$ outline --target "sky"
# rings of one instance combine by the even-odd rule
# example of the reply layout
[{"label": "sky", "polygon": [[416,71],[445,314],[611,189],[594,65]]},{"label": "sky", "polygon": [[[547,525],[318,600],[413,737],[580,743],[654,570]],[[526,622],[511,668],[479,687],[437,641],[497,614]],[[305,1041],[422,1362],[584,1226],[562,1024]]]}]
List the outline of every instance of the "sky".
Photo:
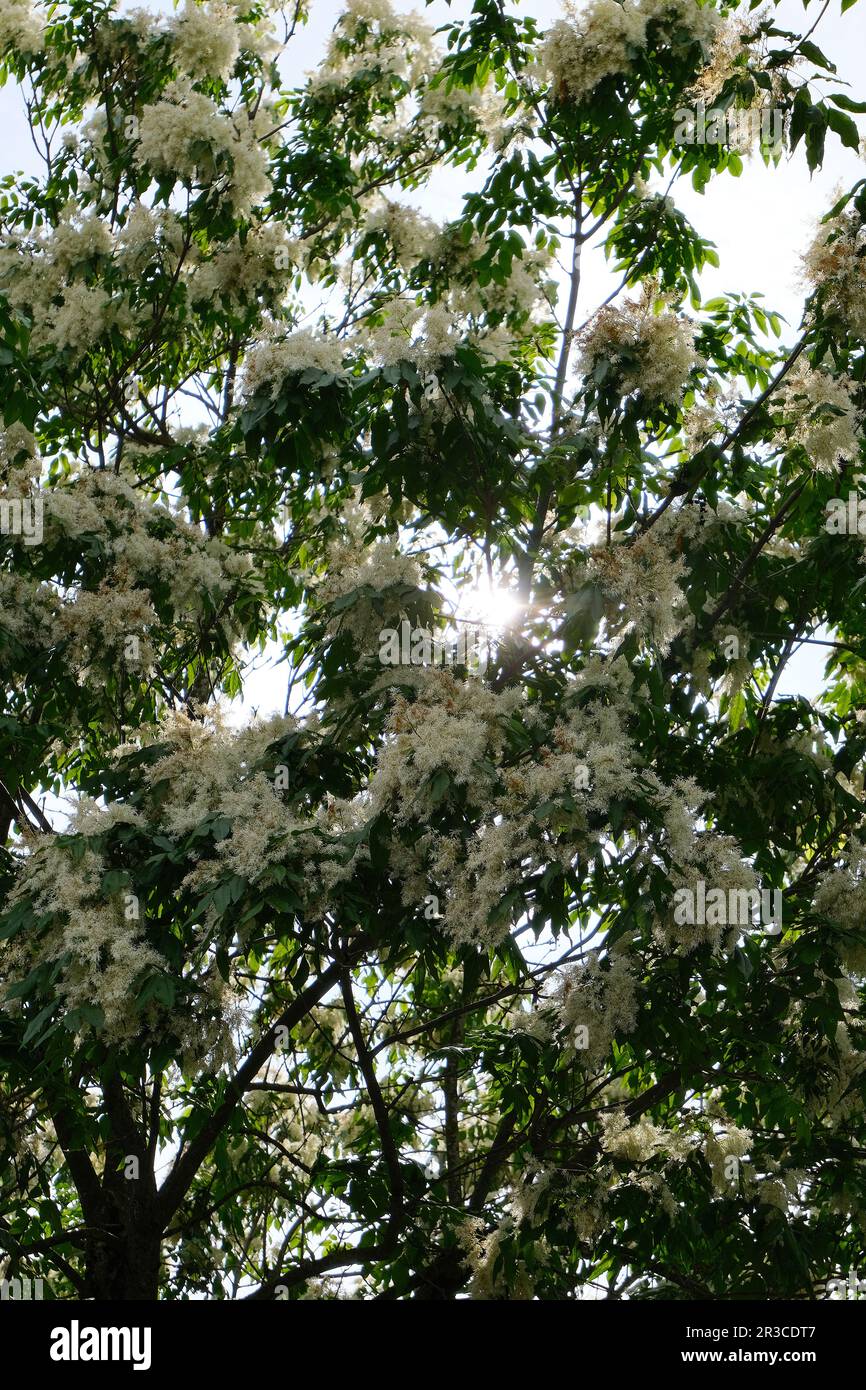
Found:
[{"label": "sky", "polygon": [[[798,278],[800,258],[818,219],[832,204],[836,189],[866,174],[863,158],[829,134],[823,167],[810,176],[802,148],[769,171],[757,156],[747,159],[741,176],[714,179],[701,196],[684,180],[675,187],[673,198],[701,235],[716,243],[720,268],[707,267],[699,283],[705,299],[726,291],[761,292],[768,307],[780,313],[789,324],[785,337],[793,342],[805,295]],[[823,85],[826,91],[844,90],[847,82],[856,100],[865,97],[860,72],[866,48],[866,1],[841,14],[841,0],[829,0],[813,38],[836,65],[839,77]],[[338,0],[311,0],[310,23],[297,34],[281,64],[287,83],[300,83],[321,57],[342,6]],[[0,126],[5,136],[1,170],[39,174],[40,166],[31,142],[21,92],[12,84],[0,90]],[[814,698],[822,686],[823,648],[803,646],[792,658],[777,689],[777,698],[798,693]],[[443,170],[415,200],[417,206],[442,221],[459,213],[465,181],[461,171]],[[616,283],[599,249],[585,256],[578,323],[586,319]],[[269,656],[266,668],[249,677],[244,706],[265,713],[281,708],[285,669],[272,670]],[[822,11],[817,0],[805,7],[800,0],[781,0],[775,11],[776,26],[803,33]],[[393,2],[397,10],[417,9],[434,26],[469,16],[472,0],[435,0],[427,6]],[[533,15],[544,29],[564,14],[560,0],[513,0],[514,11]],[[148,4],[150,10],[171,11],[171,3]]]}]

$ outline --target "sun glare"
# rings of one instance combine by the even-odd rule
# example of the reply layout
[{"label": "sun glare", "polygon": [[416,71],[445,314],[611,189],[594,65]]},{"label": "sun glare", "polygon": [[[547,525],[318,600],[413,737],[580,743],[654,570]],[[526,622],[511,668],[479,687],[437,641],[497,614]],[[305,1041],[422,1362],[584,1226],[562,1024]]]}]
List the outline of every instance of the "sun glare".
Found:
[{"label": "sun glare", "polygon": [[493,586],[481,586],[467,591],[461,596],[457,616],[461,622],[475,622],[496,630],[502,630],[514,622],[523,606],[511,591]]}]

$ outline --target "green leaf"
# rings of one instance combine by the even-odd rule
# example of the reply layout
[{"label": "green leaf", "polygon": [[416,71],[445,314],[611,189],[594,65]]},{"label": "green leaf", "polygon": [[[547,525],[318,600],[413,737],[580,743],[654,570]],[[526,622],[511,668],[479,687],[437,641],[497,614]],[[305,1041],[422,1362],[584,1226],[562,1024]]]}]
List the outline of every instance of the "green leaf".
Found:
[{"label": "green leaf", "polygon": [[855,150],[859,148],[860,138],[858,129],[852,118],[842,112],[827,109],[827,121],[829,126],[840,138],[844,145]]}]

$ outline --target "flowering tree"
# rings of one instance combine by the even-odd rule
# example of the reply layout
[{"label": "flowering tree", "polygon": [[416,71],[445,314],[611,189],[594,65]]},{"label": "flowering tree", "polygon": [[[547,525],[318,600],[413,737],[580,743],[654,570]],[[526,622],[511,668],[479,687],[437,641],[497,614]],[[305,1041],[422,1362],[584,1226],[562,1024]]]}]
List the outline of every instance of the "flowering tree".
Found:
[{"label": "flowering tree", "polygon": [[[0,841],[0,1238],[7,1276],[43,1276],[54,1298],[316,1297],[576,1297],[590,1284],[629,1297],[811,1296],[864,1257],[866,1042],[860,1011],[866,973],[863,546],[856,493],[866,340],[866,178],[838,198],[804,256],[805,315],[792,340],[757,293],[700,301],[699,276],[715,250],[675,205],[675,183],[738,175],[744,158],[822,160],[826,138],[857,148],[859,112],[811,35],[696,0],[591,0],[547,30],[503,0],[480,0],[441,32],[379,0],[348,0],[321,66],[301,84],[291,58],[307,5],[225,0],[155,15],[100,0],[1,0],[3,75],[21,86],[43,173],[3,179],[0,309],[2,324]],[[807,640],[824,642],[827,681],[820,702],[775,696],[787,659]],[[278,652],[283,717],[252,719],[237,700],[258,651]],[[512,599],[486,664],[455,640],[485,588]],[[581,259],[604,244],[617,273],[603,307],[581,298]],[[453,221],[428,217],[444,172],[466,195]],[[682,116],[702,104],[726,130],[702,142]],[[771,106],[783,132],[745,121]]]}]

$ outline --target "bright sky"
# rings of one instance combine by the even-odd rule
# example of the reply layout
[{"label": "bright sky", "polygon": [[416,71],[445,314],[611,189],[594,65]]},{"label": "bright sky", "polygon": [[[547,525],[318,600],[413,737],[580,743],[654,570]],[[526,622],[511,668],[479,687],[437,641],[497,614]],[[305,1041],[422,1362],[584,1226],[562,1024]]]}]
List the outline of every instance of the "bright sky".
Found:
[{"label": "bright sky", "polygon": [[[724,291],[762,291],[768,306],[784,315],[790,326],[787,336],[793,339],[804,298],[797,276],[800,256],[817,218],[831,206],[835,189],[866,174],[864,160],[829,133],[824,167],[810,177],[802,148],[768,171],[758,157],[749,158],[739,180],[726,175],[712,182],[703,195],[697,195],[685,179],[674,191],[674,198],[700,234],[715,242],[720,258],[719,270],[708,267],[700,283],[706,298]],[[813,38],[838,68],[839,80],[825,85],[826,91],[843,90],[847,82],[855,99],[863,99],[865,83],[859,79],[866,46],[866,0],[841,14],[841,0],[831,0]],[[342,6],[338,0],[312,0],[310,24],[296,36],[282,65],[287,83],[295,84],[318,62]],[[6,136],[4,169],[39,174],[40,164],[32,145],[20,90],[10,85],[0,91],[0,125]],[[822,685],[823,656],[820,647],[801,647],[787,666],[776,696],[792,693],[814,696]],[[422,209],[442,221],[458,213],[465,184],[462,172],[443,170],[416,201]],[[615,283],[600,252],[585,257],[578,322],[586,318],[611,290]],[[284,667],[276,671],[263,669],[248,680],[245,704],[259,707],[262,714],[283,706]],[[821,13],[818,0],[805,7],[800,0],[782,0],[775,12],[777,26],[803,32]],[[470,15],[472,0],[435,0],[427,6],[415,5],[434,26]],[[564,13],[560,0],[511,0],[515,11],[531,14],[546,28]],[[169,2],[147,7],[170,11]],[[396,0],[396,9],[414,8]]]}]

